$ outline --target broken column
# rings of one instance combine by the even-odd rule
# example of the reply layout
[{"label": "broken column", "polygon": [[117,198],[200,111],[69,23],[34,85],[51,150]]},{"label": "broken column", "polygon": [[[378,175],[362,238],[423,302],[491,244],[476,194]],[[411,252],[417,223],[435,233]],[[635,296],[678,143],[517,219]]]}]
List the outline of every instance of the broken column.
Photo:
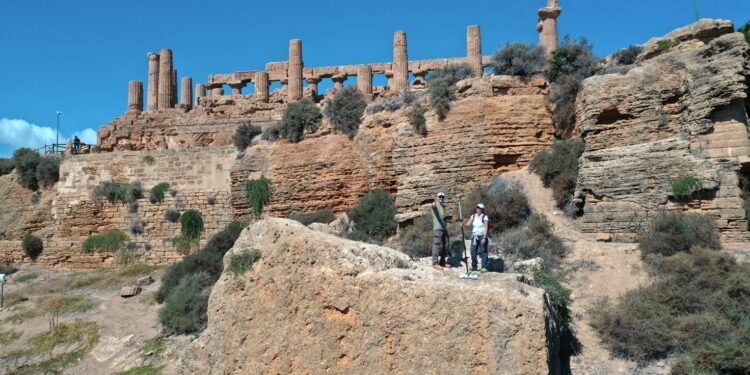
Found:
[{"label": "broken column", "polygon": [[246,85],[245,83],[241,82],[230,82],[228,84],[232,90],[231,96],[242,96],[242,90]]},{"label": "broken column", "polygon": [[288,101],[301,100],[303,91],[302,78],[303,69],[302,48],[300,39],[291,39],[289,46],[288,77]]},{"label": "broken column", "polygon": [[369,98],[372,94],[372,67],[368,65],[360,65],[357,69],[357,86],[360,91],[365,97]]},{"label": "broken column", "polygon": [[540,45],[547,55],[550,55],[553,51],[557,49],[558,43],[558,37],[556,20],[562,12],[557,0],[548,0],[548,4],[545,8],[541,8],[538,13],[538,21],[537,30],[540,34]]},{"label": "broken column", "polygon": [[130,80],[128,88],[128,111],[141,112],[143,109],[143,86],[141,81],[135,80]]},{"label": "broken column", "polygon": [[178,104],[177,97],[178,93],[177,88],[177,70],[173,68],[172,73],[172,80],[171,82],[172,86],[171,93],[172,91],[172,96],[170,102],[172,108],[176,107]]},{"label": "broken column", "polygon": [[472,25],[467,27],[467,61],[473,72],[476,77],[481,77],[483,72],[480,30],[479,25]]},{"label": "broken column", "polygon": [[347,75],[345,74],[338,74],[331,77],[331,78],[334,83],[334,87],[337,91],[343,88],[343,82],[347,79]]},{"label": "broken column", "polygon": [[216,97],[223,96],[224,94],[223,85],[220,83],[208,83],[204,85],[206,86],[205,87],[208,91],[208,96],[211,97]]},{"label": "broken column", "polygon": [[206,89],[204,84],[197,84],[195,89],[196,101],[196,105],[199,103],[200,99],[206,96]]},{"label": "broken column", "polygon": [[406,35],[404,31],[399,30],[394,33],[392,70],[393,74],[393,83],[391,90],[398,92],[400,92],[406,89],[408,84],[408,61],[407,50]]},{"label": "broken column", "polygon": [[150,52],[148,55],[149,64],[148,81],[148,105],[147,110],[152,111],[158,109],[158,94],[159,72],[159,53]]},{"label": "broken column", "polygon": [[183,77],[181,81],[181,106],[192,107],[193,100],[192,85],[192,81],[191,77]]},{"label": "broken column", "polygon": [[313,76],[315,77],[310,77],[306,78],[306,80],[311,91],[313,97],[316,97],[318,94],[318,83],[321,81],[321,77],[317,76]]},{"label": "broken column", "polygon": [[260,101],[267,102],[269,98],[269,76],[267,72],[260,71],[256,72],[255,79],[255,93]]},{"label": "broken column", "polygon": [[159,54],[159,73],[158,96],[158,109],[162,109],[171,108],[172,92],[172,82],[173,78],[172,65],[172,51],[166,47]]}]

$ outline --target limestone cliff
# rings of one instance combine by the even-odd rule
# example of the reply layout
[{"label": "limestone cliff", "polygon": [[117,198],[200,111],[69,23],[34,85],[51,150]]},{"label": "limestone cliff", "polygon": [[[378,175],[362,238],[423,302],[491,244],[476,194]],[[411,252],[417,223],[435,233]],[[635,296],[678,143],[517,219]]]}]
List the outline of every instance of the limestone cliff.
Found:
[{"label": "limestone cliff", "polygon": [[[750,140],[747,128],[748,88],[750,69],[748,54],[750,47],[741,34],[733,33],[729,21],[704,20],[650,42],[636,65],[625,72],[594,76],[584,81],[577,103],[577,123],[586,145],[580,164],[576,201],[581,216],[577,222],[582,231],[632,234],[638,224],[657,209],[698,210],[715,217],[725,246],[736,246],[750,242],[748,222],[743,209],[739,175],[750,161]],[[675,202],[671,189],[671,181],[681,176],[695,176],[703,182],[703,190],[687,203]],[[657,40],[670,40],[671,47],[657,51],[648,47]]]},{"label": "limestone cliff", "polygon": [[523,374],[555,374],[559,368],[548,342],[544,291],[516,281],[514,275],[492,274],[473,281],[460,281],[452,271],[438,272],[426,265],[417,264],[396,250],[351,241],[312,230],[296,222],[283,219],[269,219],[254,223],[245,230],[225,258],[225,265],[232,255],[249,248],[262,252],[262,259],[242,276],[223,274],[212,290],[208,308],[208,328],[187,348],[176,367],[175,373],[230,374],[370,373],[435,374],[464,373]]}]

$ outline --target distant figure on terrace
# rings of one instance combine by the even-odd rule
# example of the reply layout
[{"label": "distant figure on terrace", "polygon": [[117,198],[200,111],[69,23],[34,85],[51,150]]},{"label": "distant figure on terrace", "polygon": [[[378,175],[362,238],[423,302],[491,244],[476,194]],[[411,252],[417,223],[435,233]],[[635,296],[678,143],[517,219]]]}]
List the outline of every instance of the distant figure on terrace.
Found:
[{"label": "distant figure on terrace", "polygon": [[76,136],[74,137],[73,146],[73,154],[76,155],[80,153],[80,143],[81,143],[80,139]]}]

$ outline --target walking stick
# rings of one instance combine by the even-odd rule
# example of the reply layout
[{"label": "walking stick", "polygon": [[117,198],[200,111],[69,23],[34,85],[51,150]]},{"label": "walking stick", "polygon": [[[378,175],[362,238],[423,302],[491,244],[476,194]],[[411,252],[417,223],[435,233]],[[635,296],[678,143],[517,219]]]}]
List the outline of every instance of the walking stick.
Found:
[{"label": "walking stick", "polygon": [[465,242],[465,237],[463,219],[463,215],[461,207],[461,203],[459,201],[459,213],[461,229],[461,243],[463,247],[464,255],[464,260],[466,267],[466,273],[462,273],[460,276],[460,279],[477,279],[478,276],[469,271],[468,262],[467,252]]}]

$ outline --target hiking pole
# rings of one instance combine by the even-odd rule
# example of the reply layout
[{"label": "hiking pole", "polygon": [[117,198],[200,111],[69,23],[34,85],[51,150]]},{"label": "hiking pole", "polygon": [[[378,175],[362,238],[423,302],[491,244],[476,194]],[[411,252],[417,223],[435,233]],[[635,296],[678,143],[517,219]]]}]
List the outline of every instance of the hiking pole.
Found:
[{"label": "hiking pole", "polygon": [[472,274],[469,270],[467,253],[465,241],[465,237],[463,219],[463,215],[461,205],[459,201],[459,213],[461,229],[461,241],[463,248],[464,256],[464,260],[466,267],[466,273],[462,273],[460,276],[460,279],[477,279],[479,276]]}]

